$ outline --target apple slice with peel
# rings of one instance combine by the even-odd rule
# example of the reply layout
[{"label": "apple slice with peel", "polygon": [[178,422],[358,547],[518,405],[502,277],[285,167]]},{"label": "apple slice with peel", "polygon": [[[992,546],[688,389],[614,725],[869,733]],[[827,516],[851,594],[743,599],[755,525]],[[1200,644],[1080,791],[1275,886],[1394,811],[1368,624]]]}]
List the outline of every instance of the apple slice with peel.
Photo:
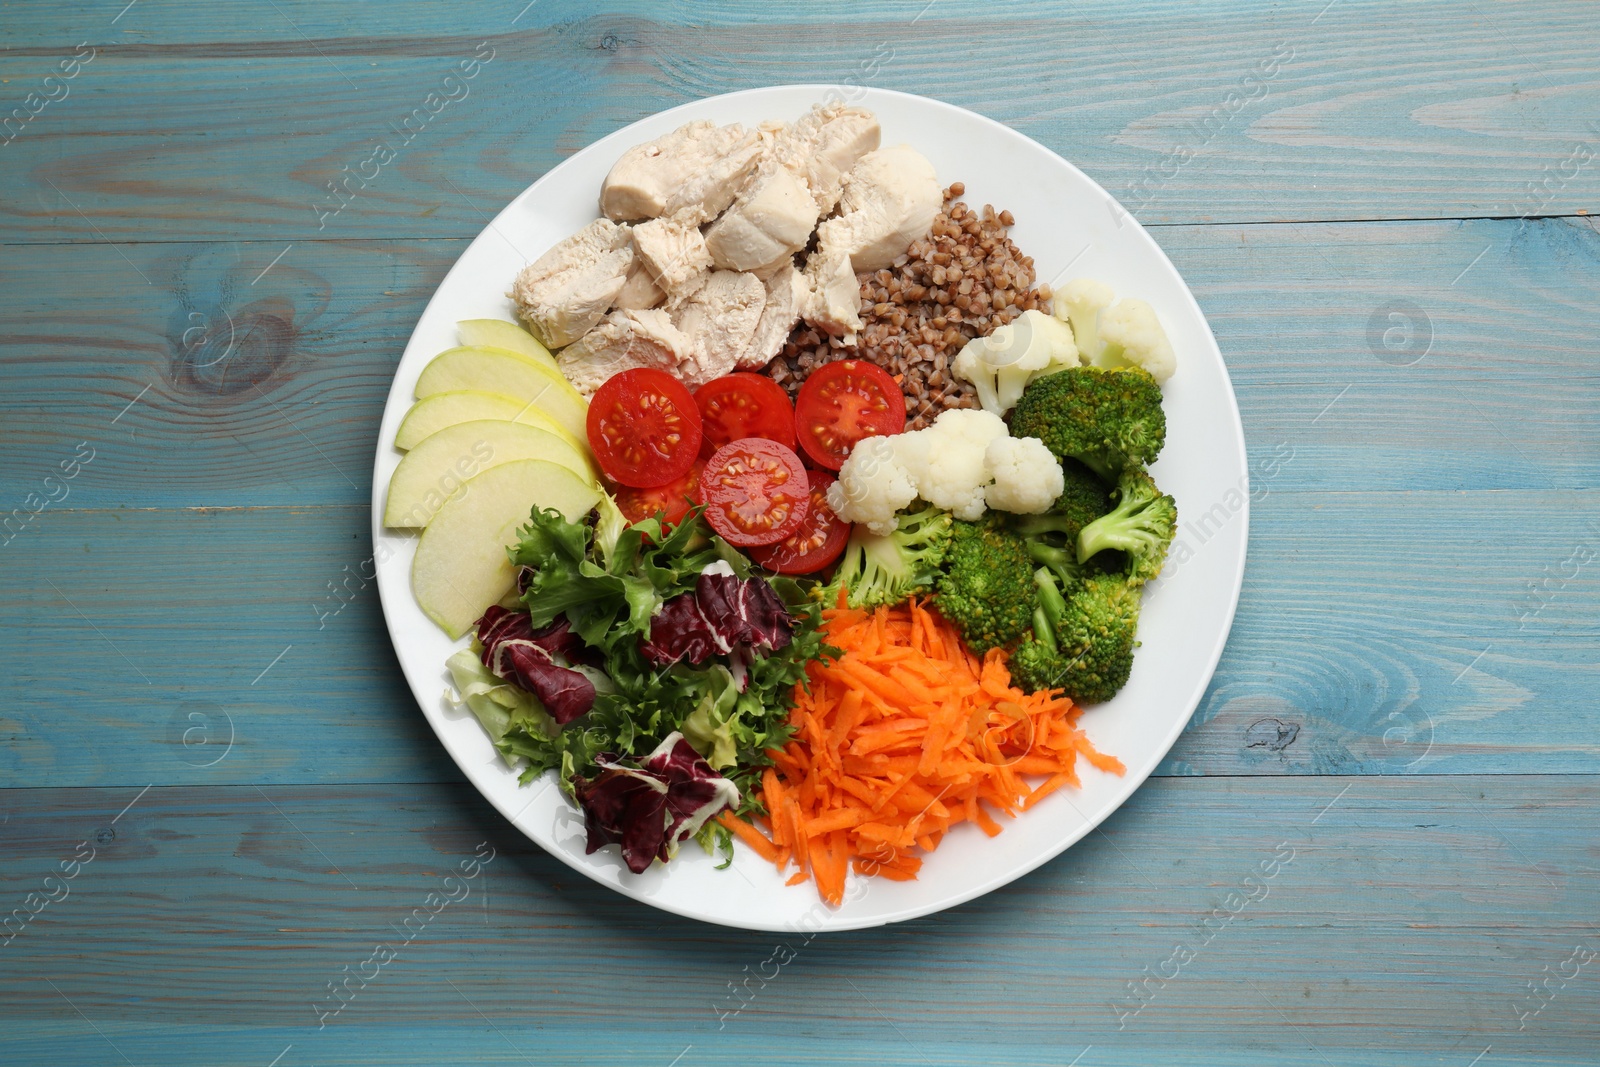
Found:
[{"label": "apple slice with peel", "polygon": [[419,400],[439,393],[466,390],[500,393],[539,407],[571,435],[586,440],[587,403],[558,371],[530,358],[503,349],[484,347],[458,347],[442,352],[425,367],[414,392]]},{"label": "apple slice with peel", "polygon": [[401,460],[390,480],[384,515],[384,525],[396,528],[427,526],[446,501],[462,490],[470,478],[487,469],[513,460],[542,459],[565,467],[585,481],[595,483],[597,473],[584,456],[556,434],[516,422],[480,419],[449,426],[423,440]]},{"label": "apple slice with peel", "polygon": [[557,365],[552,353],[531,334],[514,323],[495,319],[472,319],[458,322],[458,336],[461,345],[495,347],[516,352],[546,364],[554,369]]},{"label": "apple slice with peel", "polygon": [[395,447],[404,451],[414,448],[425,438],[450,426],[465,422],[490,419],[521,423],[554,433],[565,440],[582,454],[588,456],[588,444],[580,438],[576,438],[541,409],[526,402],[499,394],[464,390],[435,394],[415,403],[403,420],[396,434]]},{"label": "apple slice with peel", "polygon": [[420,538],[412,568],[412,588],[421,609],[454,639],[466,633],[486,609],[512,589],[515,575],[505,549],[517,541],[519,529],[527,523],[532,507],[554,508],[570,521],[578,521],[600,501],[601,491],[565,467],[544,460],[526,459],[496,465],[469,479],[463,490],[440,509]]}]

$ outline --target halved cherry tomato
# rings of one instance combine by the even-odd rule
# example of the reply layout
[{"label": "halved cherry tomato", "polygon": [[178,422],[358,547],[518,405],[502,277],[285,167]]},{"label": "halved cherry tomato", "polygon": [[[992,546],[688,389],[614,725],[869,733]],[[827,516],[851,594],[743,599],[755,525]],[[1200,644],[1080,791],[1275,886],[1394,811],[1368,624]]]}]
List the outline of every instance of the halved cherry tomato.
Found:
[{"label": "halved cherry tomato", "polygon": [[782,541],[751,550],[750,556],[759,566],[783,574],[811,574],[831,564],[843,553],[851,533],[850,525],[837,518],[827,501],[827,488],[835,482],[834,476],[811,469],[808,473],[810,486],[810,501],[806,516],[799,529]]},{"label": "halved cherry tomato", "polygon": [[668,529],[682,519],[695,504],[699,480],[704,463],[697,460],[688,473],[666,485],[649,488],[619,487],[613,495],[619,509],[630,523],[661,516],[664,529]]},{"label": "halved cherry tomato", "polygon": [[793,407],[784,389],[767,376],[751,373],[732,373],[713,380],[696,390],[694,397],[702,416],[703,435],[701,454],[707,457],[718,448],[732,441],[752,437],[774,440],[792,449],[796,445]]},{"label": "halved cherry tomato", "polygon": [[789,536],[801,526],[809,509],[810,495],[807,473],[795,451],[774,441],[758,438],[746,438],[726,444],[715,452],[701,473],[698,500],[706,506],[705,517],[715,531],[733,545],[744,547],[772,544]]},{"label": "halved cherry tomato", "polygon": [[668,485],[688,472],[698,455],[702,434],[700,413],[688,388],[670,374],[652,368],[635,368],[610,377],[594,394],[587,412],[587,436],[602,471],[616,483],[641,489]]},{"label": "halved cherry tomato", "polygon": [[904,397],[897,382],[877,365],[858,360],[843,360],[824,365],[810,375],[800,389],[796,403],[796,429],[800,446],[816,465],[838,471],[855,443],[867,437],[902,433],[906,416]]}]

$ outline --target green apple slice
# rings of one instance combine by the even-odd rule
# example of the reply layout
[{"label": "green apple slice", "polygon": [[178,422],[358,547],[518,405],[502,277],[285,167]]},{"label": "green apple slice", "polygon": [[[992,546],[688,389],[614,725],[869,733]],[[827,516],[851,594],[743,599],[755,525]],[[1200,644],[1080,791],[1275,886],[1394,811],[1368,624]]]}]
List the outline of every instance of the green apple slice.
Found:
[{"label": "green apple slice", "polygon": [[570,433],[541,409],[524,401],[499,394],[464,390],[435,394],[415,403],[403,420],[396,434],[395,447],[403,451],[413,449],[424,439],[450,426],[465,422],[491,419],[527,424],[556,434],[564,439],[582,454],[588,455],[588,445]]},{"label": "green apple slice", "polygon": [[558,366],[550,351],[530,333],[510,321],[491,319],[473,319],[458,322],[458,337],[462,346],[495,347],[519,353],[546,364],[553,369]]},{"label": "green apple slice", "polygon": [[419,400],[440,393],[467,390],[500,393],[539,407],[571,435],[586,440],[587,403],[558,371],[528,357],[498,348],[464,346],[447,350],[436,357],[423,371],[416,386],[415,395]]},{"label": "green apple slice", "polygon": [[384,516],[386,527],[426,527],[446,501],[462,490],[468,480],[484,470],[513,460],[536,459],[563,465],[588,483],[596,481],[596,472],[585,456],[556,434],[516,422],[497,420],[482,420],[458,423],[426,438],[401,460],[390,480]]},{"label": "green apple slice", "polygon": [[506,553],[535,506],[555,509],[570,521],[577,521],[600,501],[600,490],[563,466],[543,460],[530,459],[507,462],[484,471],[468,481],[463,491],[443,505],[420,538],[412,568],[413,590],[420,608],[454,639],[464,635],[487,608],[500,600],[514,585],[514,572]]}]

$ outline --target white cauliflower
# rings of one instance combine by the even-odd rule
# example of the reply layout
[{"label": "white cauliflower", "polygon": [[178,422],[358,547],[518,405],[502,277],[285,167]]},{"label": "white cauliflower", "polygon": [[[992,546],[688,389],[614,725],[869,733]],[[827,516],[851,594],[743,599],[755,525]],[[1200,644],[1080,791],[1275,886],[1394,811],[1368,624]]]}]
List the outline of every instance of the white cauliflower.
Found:
[{"label": "white cauliflower", "polygon": [[1070,322],[1080,356],[1086,364],[1109,368],[1140,366],[1159,382],[1165,382],[1176,371],[1175,354],[1154,310],[1146,301],[1128,297],[1117,300],[1114,291],[1098,281],[1081,277],[1072,281],[1055,293],[1052,308],[1056,317]]},{"label": "white cauliflower", "polygon": [[1116,298],[1115,292],[1103,283],[1090,278],[1076,278],[1054,292],[1052,307],[1055,317],[1070,323],[1081,358],[1087,363],[1092,363],[1099,350],[1098,324],[1101,311],[1112,304]]},{"label": "white cauliflower", "polygon": [[1016,438],[1007,436],[993,440],[985,450],[985,464],[994,482],[985,489],[985,500],[988,508],[1020,514],[1041,514],[1047,512],[1064,490],[1064,474],[1060,463],[1039,438],[1030,437]]},{"label": "white cauliflower", "polygon": [[1001,416],[1014,406],[1029,381],[1040,375],[1079,364],[1078,350],[1071,330],[1065,323],[1037,310],[1027,310],[1017,319],[964,346],[952,364],[953,374],[974,384],[983,410]]},{"label": "white cauliflower", "polygon": [[917,434],[904,434],[891,437],[869,437],[857,443],[839,471],[836,482],[828,489],[828,503],[840,520],[865,524],[872,532],[882,535],[892,533],[896,527],[896,512],[910,504],[918,496],[918,487],[899,458],[899,442]]},{"label": "white cauliflower", "polygon": [[1102,348],[1095,364],[1105,366],[1132,364],[1144,368],[1159,382],[1164,382],[1171,377],[1176,368],[1174,351],[1151,305],[1142,300],[1125,297],[1099,315],[1098,329]]},{"label": "white cauliflower", "polygon": [[917,495],[929,503],[949,511],[957,518],[970,521],[981,517],[985,509],[984,495],[989,479],[985,458],[986,451],[992,441],[1007,436],[1006,426],[1000,417],[987,411],[952,409],[941,413],[930,427],[896,437],[896,454],[917,488]]}]

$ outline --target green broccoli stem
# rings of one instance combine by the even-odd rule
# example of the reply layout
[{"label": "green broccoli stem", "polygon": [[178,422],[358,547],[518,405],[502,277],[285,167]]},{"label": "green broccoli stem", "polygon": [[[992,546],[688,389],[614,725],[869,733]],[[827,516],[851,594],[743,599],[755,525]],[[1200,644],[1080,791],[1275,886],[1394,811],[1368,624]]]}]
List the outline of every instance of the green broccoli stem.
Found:
[{"label": "green broccoli stem", "polygon": [[1055,577],[1047,565],[1035,571],[1034,580],[1038,588],[1038,603],[1034,615],[1035,636],[1053,650],[1058,647],[1055,632],[1067,614],[1068,606]]},{"label": "green broccoli stem", "polygon": [[1114,510],[1083,527],[1079,532],[1076,548],[1076,558],[1079,563],[1084,563],[1101,551],[1114,550],[1138,554],[1146,550],[1155,538],[1143,513],[1152,498],[1123,491],[1123,498]]},{"label": "green broccoli stem", "polygon": [[1070,535],[1080,528],[1080,524],[1071,517],[1047,513],[1045,514],[1017,516],[1011,520],[1012,529],[1024,537],[1036,537],[1050,533]]},{"label": "green broccoli stem", "polygon": [[1072,587],[1082,578],[1082,569],[1077,559],[1065,548],[1057,547],[1041,541],[1028,541],[1030,559],[1050,570],[1063,587]]}]

